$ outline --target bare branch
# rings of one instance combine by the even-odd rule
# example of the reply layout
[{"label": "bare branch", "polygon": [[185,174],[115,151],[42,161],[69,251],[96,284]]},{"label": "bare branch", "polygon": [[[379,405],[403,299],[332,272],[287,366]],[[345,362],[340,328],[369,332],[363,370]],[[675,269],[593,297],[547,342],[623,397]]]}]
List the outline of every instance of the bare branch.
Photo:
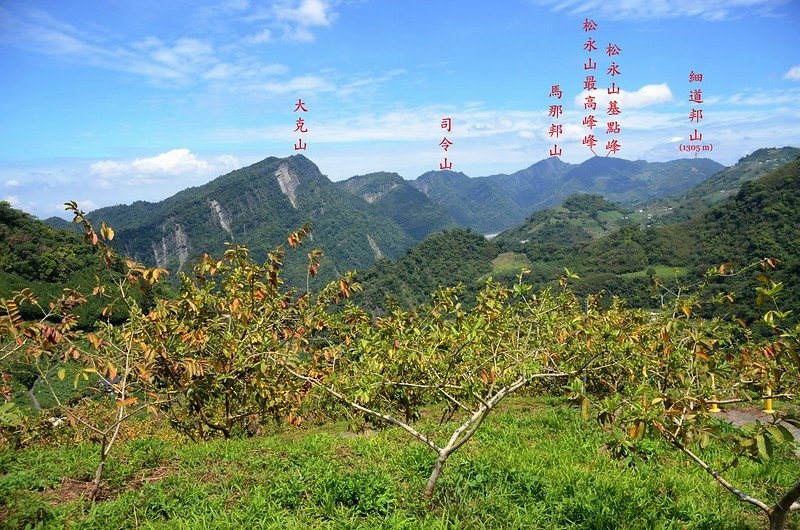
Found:
[{"label": "bare branch", "polygon": [[[749,495],[736,488],[698,456],[681,443],[673,434],[668,431],[658,421],[653,421],[653,425],[664,435],[671,444],[680,450],[724,487],[740,499],[759,508],[769,516],[771,512],[770,507],[760,500]],[[798,489],[798,495],[800,495],[800,481],[793,489]]]},{"label": "bare branch", "polygon": [[361,412],[382,420],[399,427],[430,448],[438,454],[441,454],[441,449],[429,438],[404,422],[388,414],[383,414],[363,406],[356,402],[349,399],[334,389],[315,378],[301,374],[286,365],[286,370],[293,376],[317,386],[338,400]]}]

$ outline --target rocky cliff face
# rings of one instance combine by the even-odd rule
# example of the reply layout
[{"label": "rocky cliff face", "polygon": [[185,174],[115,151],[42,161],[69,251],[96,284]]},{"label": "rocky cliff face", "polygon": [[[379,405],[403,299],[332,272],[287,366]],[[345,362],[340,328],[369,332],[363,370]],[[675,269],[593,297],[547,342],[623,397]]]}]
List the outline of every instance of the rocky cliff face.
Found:
[{"label": "rocky cliff face", "polygon": [[220,205],[218,201],[214,199],[210,199],[209,202],[211,209],[212,214],[219,223],[220,227],[232,236],[230,225],[230,221],[228,217]]},{"label": "rocky cliff face", "polygon": [[167,267],[171,260],[176,259],[181,269],[188,259],[191,252],[191,247],[188,235],[177,222],[172,222],[171,228],[167,222],[162,228],[163,234],[159,242],[152,242],[153,258],[157,266],[163,268]]},{"label": "rocky cliff face", "polygon": [[294,208],[297,208],[297,190],[300,184],[300,180],[297,174],[289,168],[288,163],[281,163],[278,167],[274,174],[277,179],[278,184],[282,193],[287,197]]}]

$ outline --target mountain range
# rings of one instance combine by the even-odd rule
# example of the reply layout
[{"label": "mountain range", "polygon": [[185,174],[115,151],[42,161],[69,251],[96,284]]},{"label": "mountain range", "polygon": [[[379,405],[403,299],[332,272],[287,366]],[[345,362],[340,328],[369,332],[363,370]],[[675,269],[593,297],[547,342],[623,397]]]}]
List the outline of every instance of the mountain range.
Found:
[{"label": "mountain range", "polygon": [[[104,220],[116,229],[115,245],[123,253],[145,263],[186,271],[191,260],[205,252],[219,256],[227,243],[246,245],[259,260],[301,224],[311,222],[315,232],[310,246],[323,248],[322,280],[332,279],[347,270],[359,269],[368,286],[361,300],[378,309],[388,294],[401,304],[423,300],[435,286],[462,282],[470,292],[487,276],[509,281],[523,268],[532,270],[530,279],[544,286],[567,267],[581,274],[580,290],[601,290],[626,296],[638,305],[648,305],[647,284],[654,276],[675,279],[698,274],[703,268],[727,260],[738,264],[770,254],[786,260],[780,275],[793,290],[797,271],[797,212],[797,164],[800,148],[763,148],[708,177],[720,165],[708,160],[687,159],[658,164],[596,157],[574,166],[551,157],[514,174],[472,178],[453,172],[427,173],[410,182],[389,171],[357,176],[333,183],[306,157],[269,158],[156,203],[141,202],[99,209],[87,215],[96,224]],[[82,278],[81,266],[60,273],[47,253],[38,258],[31,244],[20,246],[20,241],[71,241],[5,204],[0,258],[13,265],[6,279],[15,284],[61,282],[66,277]],[[287,259],[287,280],[296,285],[305,284],[304,250]],[[486,229],[506,227],[492,242],[483,237]],[[53,227],[75,226],[55,217],[47,221]],[[510,224],[526,206],[530,208],[521,222]],[[34,243],[51,249],[57,243]],[[559,198],[574,189],[580,192]]]},{"label": "mountain range", "polygon": [[[314,230],[313,246],[323,248],[322,280],[331,279],[350,269],[363,269],[382,259],[394,259],[432,233],[456,227],[470,228],[482,233],[497,232],[520,223],[533,211],[557,204],[574,192],[597,192],[611,200],[635,204],[685,191],[724,167],[707,159],[686,159],[660,163],[595,157],[575,166],[550,157],[516,173],[471,178],[461,173],[443,171],[426,173],[413,180],[405,180],[395,173],[381,172],[358,176],[339,182],[330,182],[311,161],[301,155],[284,158],[271,157],[220,177],[204,185],[187,189],[155,204],[142,201],[95,210],[87,216],[93,223],[106,222],[116,229],[115,243],[121,252],[148,265],[156,265],[173,271],[186,269],[188,263],[203,253],[220,255],[227,242],[248,246],[255,256],[262,256],[284,240],[287,233],[308,222]],[[302,267],[290,267],[289,280],[300,284]],[[64,222],[49,220],[53,226],[64,226]]]},{"label": "mountain range", "polygon": [[[448,249],[444,255],[462,256],[457,274],[442,264],[442,254],[427,240],[393,263],[381,263],[362,273],[366,285],[361,297],[368,306],[380,308],[382,298],[396,299],[397,293],[416,302],[424,301],[431,289],[430,275],[436,278],[433,287],[463,283],[470,292],[491,275],[497,281],[512,282],[523,268],[529,271],[527,279],[538,287],[551,286],[566,267],[580,276],[573,287],[580,295],[603,292],[608,296],[618,296],[635,306],[652,307],[660,302],[652,297],[655,278],[663,284],[691,284],[701,280],[706,269],[726,263],[726,269],[735,271],[766,257],[778,258],[782,265],[771,274],[773,280],[783,282],[782,307],[791,308],[800,304],[800,154],[796,148],[758,150],[738,163],[670,201],[678,213],[693,208],[700,212],[689,220],[658,224],[642,216],[643,208],[631,209],[613,204],[596,194],[578,194],[570,196],[559,206],[533,213],[521,224],[498,235],[478,253],[473,250],[478,243],[459,236],[463,249]],[[724,281],[725,288],[736,293],[734,307],[736,314],[752,319],[758,316],[755,302],[756,273],[728,277]],[[711,205],[699,199],[724,195],[728,196]],[[414,270],[430,268],[432,264],[439,264],[436,269],[421,277]],[[446,240],[448,232],[429,237]],[[733,193],[728,190],[737,185]]]}]

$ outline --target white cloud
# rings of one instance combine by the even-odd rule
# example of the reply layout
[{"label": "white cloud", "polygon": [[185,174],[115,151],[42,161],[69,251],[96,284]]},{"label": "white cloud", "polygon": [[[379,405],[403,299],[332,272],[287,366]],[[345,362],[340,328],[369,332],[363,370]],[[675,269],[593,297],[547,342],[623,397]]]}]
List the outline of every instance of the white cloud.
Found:
[{"label": "white cloud", "polygon": [[790,2],[783,0],[705,0],[701,2],[694,0],[628,0],[621,2],[609,2],[605,0],[534,0],[539,5],[551,7],[552,11],[590,17],[595,20],[626,20],[639,21],[687,17],[700,18],[711,21],[721,21],[750,15],[763,16],[774,15],[777,9]]},{"label": "white cloud", "polygon": [[2,200],[7,202],[11,204],[11,206],[15,207],[19,207],[19,197],[15,195],[10,195],[3,197],[3,199]]},{"label": "white cloud", "polygon": [[669,142],[671,143],[675,143],[680,142],[684,139],[684,137],[678,136],[673,136],[670,140]]},{"label": "white cloud", "polygon": [[787,71],[783,78],[790,80],[800,80],[800,65],[795,65]]},{"label": "white cloud", "polygon": [[5,182],[5,186],[8,187],[16,187],[20,185],[20,183],[19,181],[14,179],[10,179]]},{"label": "white cloud", "polygon": [[128,166],[109,160],[94,163],[90,167],[91,173],[95,175],[110,176],[115,176],[123,173]]},{"label": "white cloud", "polygon": [[610,101],[614,100],[618,102],[618,107],[623,111],[633,109],[638,109],[654,105],[666,103],[673,101],[673,96],[669,87],[666,83],[655,85],[646,85],[633,92],[621,90],[619,94],[608,94],[606,86],[590,92],[585,90],[576,96],[573,103],[575,107],[584,110],[585,98],[590,95],[595,98],[598,109],[608,107]]},{"label": "white cloud", "polygon": [[264,83],[258,86],[259,90],[269,93],[278,95],[299,93],[310,94],[333,91],[335,87],[323,78],[316,76],[298,76],[285,81],[279,81]]},{"label": "white cloud", "polygon": [[196,154],[192,153],[187,149],[174,149],[150,158],[137,159],[131,164],[131,168],[146,173],[162,173],[175,175],[185,173],[194,173],[209,169],[209,162],[198,159]]},{"label": "white cloud", "polygon": [[[89,199],[83,199],[81,200],[76,200],[79,209],[85,212],[89,212],[96,209],[100,207],[97,203]],[[65,203],[59,203],[57,204],[53,204],[49,207],[51,212],[58,212],[63,218],[65,210]]]},{"label": "white cloud", "polygon": [[245,44],[260,44],[272,41],[272,34],[270,30],[265,29],[255,34],[244,38],[243,40]]},{"label": "white cloud", "polygon": [[270,10],[263,10],[251,16],[249,20],[266,20],[271,22],[282,29],[282,39],[300,42],[312,42],[315,38],[311,28],[318,27],[329,27],[335,20],[337,16],[329,0],[282,0]]},{"label": "white cloud", "polygon": [[160,177],[175,176],[208,176],[235,169],[240,166],[237,158],[229,155],[224,155],[208,159],[202,159],[196,154],[185,148],[171,150],[148,158],[139,158],[129,162],[121,162],[110,160],[96,162],[90,165],[90,174],[98,178],[98,185],[103,188],[107,188],[111,178],[118,179],[122,177],[123,181],[128,183],[145,181],[150,182],[160,180]]},{"label": "white cloud", "polygon": [[[187,86],[203,81],[214,83],[216,88],[236,89],[231,84],[219,85],[218,81],[236,77],[249,82],[274,82],[276,76],[287,73],[288,68],[283,65],[266,63],[260,55],[249,51],[246,46],[268,42],[272,37],[272,32],[265,28],[247,37],[238,37],[236,41],[215,43],[205,38],[178,38],[166,41],[154,36],[149,36],[130,43],[103,36],[86,33],[60,21],[40,10],[22,9],[13,12],[0,8],[0,43],[36,52],[60,57],[89,66],[140,76],[159,86]],[[334,16],[325,2],[317,6],[314,2],[293,7],[282,4],[288,18],[279,22],[272,10],[269,17],[275,27],[293,35],[289,37],[295,40],[313,40],[309,27],[332,21]],[[302,19],[303,12],[309,16],[308,20],[302,24],[288,19]],[[230,9],[245,7],[241,4]]]},{"label": "white cloud", "polygon": [[275,14],[279,20],[292,22],[304,27],[317,26],[330,26],[336,15],[332,10],[330,4],[325,0],[300,0],[300,2],[293,7],[286,5],[279,5],[275,7]]},{"label": "white cloud", "polygon": [[[88,212],[98,208],[98,205],[93,201],[88,199],[79,200],[75,201],[78,205],[81,210]],[[60,209],[63,210],[64,206],[60,204]]]},{"label": "white cloud", "polygon": [[800,89],[794,88],[780,90],[769,90],[755,89],[747,91],[741,91],[731,95],[717,94],[704,94],[704,103],[708,105],[720,105],[755,106],[794,105],[800,97]]}]

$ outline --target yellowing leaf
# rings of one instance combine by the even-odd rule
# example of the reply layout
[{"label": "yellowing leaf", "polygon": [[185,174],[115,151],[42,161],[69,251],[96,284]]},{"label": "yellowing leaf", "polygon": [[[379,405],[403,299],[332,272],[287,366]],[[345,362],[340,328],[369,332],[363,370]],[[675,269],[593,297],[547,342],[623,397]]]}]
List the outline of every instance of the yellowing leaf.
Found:
[{"label": "yellowing leaf", "polygon": [[589,399],[584,397],[582,401],[581,408],[582,419],[585,421],[588,421],[590,417],[590,403]]},{"label": "yellowing leaf", "polygon": [[113,229],[104,222],[101,225],[101,233],[104,239],[108,240],[109,241],[113,240],[115,234]]},{"label": "yellowing leaf", "polygon": [[66,372],[64,368],[62,368],[58,370],[57,375],[58,379],[62,381],[65,379]]}]

